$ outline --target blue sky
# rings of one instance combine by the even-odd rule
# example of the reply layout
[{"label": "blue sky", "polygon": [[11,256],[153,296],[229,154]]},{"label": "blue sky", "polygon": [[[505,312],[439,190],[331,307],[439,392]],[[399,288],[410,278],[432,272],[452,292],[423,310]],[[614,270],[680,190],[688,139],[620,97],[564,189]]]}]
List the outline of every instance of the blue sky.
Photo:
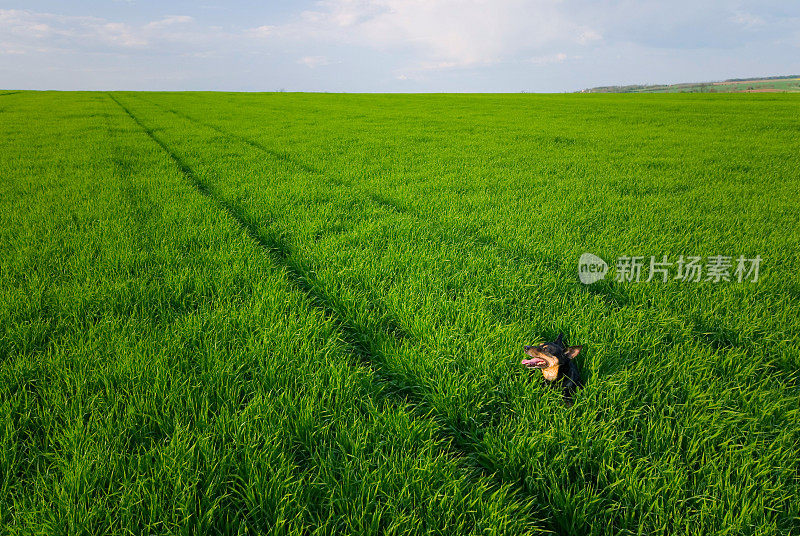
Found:
[{"label": "blue sky", "polygon": [[180,1],[0,1],[0,88],[174,90],[408,92],[465,92],[572,91],[599,85],[717,80],[731,77],[800,74],[800,2],[785,0],[742,1],[478,0],[328,0],[304,2]]}]

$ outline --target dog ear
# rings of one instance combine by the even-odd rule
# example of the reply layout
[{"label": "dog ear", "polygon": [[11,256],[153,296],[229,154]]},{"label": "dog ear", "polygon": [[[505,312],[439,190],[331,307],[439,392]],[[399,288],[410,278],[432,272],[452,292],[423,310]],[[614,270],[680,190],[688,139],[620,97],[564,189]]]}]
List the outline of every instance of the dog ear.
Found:
[{"label": "dog ear", "polygon": [[572,346],[568,348],[567,348],[565,352],[565,356],[569,359],[573,359],[579,354],[582,349],[582,346]]},{"label": "dog ear", "polygon": [[557,344],[563,344],[563,340],[564,336],[563,332],[561,332],[555,342]]}]

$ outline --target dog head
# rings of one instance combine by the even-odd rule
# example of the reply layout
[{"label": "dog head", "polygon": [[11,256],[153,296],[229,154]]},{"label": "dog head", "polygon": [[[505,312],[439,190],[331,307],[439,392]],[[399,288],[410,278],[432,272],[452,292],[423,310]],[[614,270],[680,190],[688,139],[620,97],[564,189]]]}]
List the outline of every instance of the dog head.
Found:
[{"label": "dog head", "polygon": [[529,368],[537,369],[541,370],[545,379],[549,381],[553,381],[557,379],[560,367],[564,365],[568,365],[570,360],[574,359],[582,349],[582,346],[567,346],[562,332],[555,341],[543,343],[535,346],[525,346],[524,349],[529,358],[522,360],[522,364]]}]

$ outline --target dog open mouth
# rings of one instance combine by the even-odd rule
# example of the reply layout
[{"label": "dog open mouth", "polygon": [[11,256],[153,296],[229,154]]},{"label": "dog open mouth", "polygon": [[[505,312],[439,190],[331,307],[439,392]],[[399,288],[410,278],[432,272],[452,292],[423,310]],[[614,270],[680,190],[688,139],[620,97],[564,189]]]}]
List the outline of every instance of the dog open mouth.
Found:
[{"label": "dog open mouth", "polygon": [[534,358],[522,360],[522,364],[530,368],[542,368],[547,366],[547,360],[540,358]]}]

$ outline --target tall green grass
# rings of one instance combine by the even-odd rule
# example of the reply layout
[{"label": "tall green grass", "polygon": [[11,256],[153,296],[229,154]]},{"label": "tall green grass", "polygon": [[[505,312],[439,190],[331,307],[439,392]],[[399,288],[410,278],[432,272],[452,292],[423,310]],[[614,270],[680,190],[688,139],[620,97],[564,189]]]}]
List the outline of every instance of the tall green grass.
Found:
[{"label": "tall green grass", "polygon": [[[798,530],[798,272],[798,104],[794,96],[534,96],[452,95],[400,96],[181,94],[22,94],[2,97],[12,103],[4,189],[3,262],[3,380],[7,451],[2,514],[14,527],[120,529],[309,532],[518,532],[542,528],[562,534],[782,534]],[[617,255],[760,255],[765,259],[759,283],[601,283],[585,288],[577,281],[577,258],[586,250],[612,260]],[[520,366],[521,346],[561,332],[586,349],[579,360],[588,384],[568,410]],[[146,415],[158,424],[157,440],[133,452],[124,446]],[[103,421],[105,435],[95,436],[92,418],[107,407],[126,407]],[[159,462],[171,446],[186,455],[165,469]],[[107,390],[109,378],[128,383],[131,394]],[[64,436],[88,456],[66,455]],[[32,393],[18,410],[16,392]]]}]

